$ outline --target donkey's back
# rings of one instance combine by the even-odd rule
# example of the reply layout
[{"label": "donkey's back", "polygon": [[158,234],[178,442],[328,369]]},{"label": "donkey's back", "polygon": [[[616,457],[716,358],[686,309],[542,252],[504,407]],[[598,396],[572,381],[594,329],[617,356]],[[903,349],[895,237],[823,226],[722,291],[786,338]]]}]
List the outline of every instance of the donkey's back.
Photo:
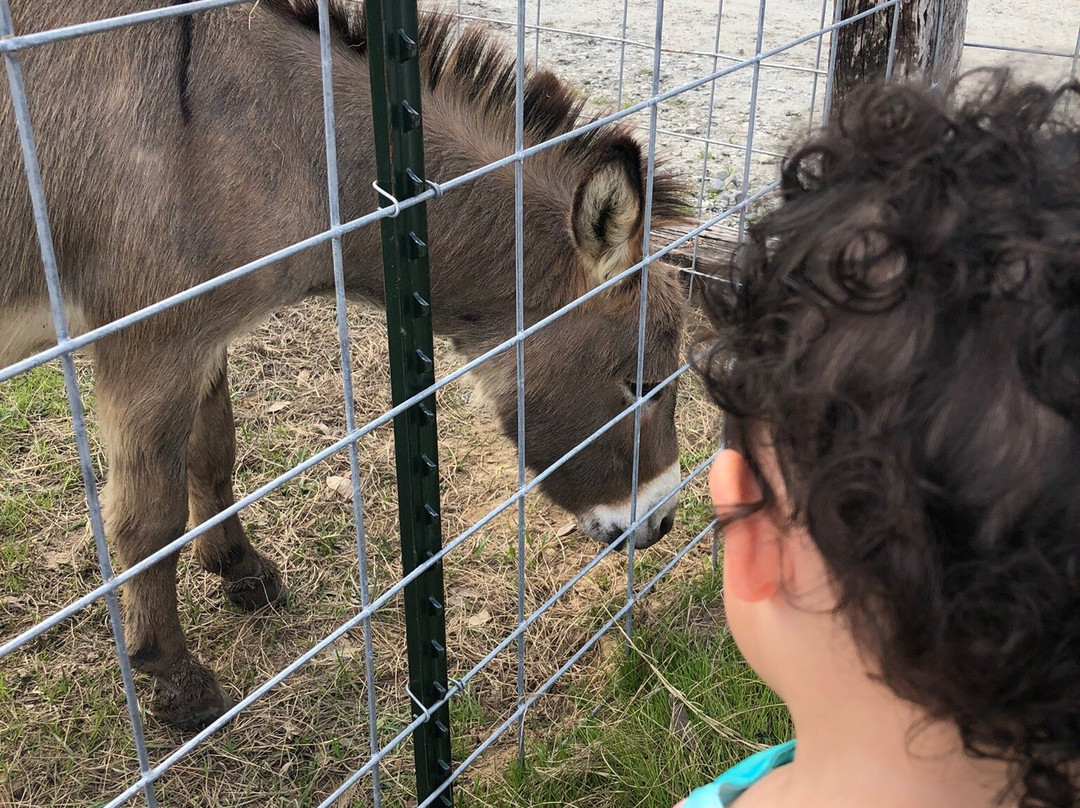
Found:
[{"label": "donkey's back", "polygon": [[[249,27],[251,9],[241,6],[194,17],[172,18],[29,49],[20,54],[49,218],[71,331],[96,327],[325,228],[327,224],[318,65],[286,58],[307,33],[275,14],[261,14],[259,26]],[[0,86],[0,240],[7,246],[0,267],[0,366],[54,341],[41,257],[7,81]],[[235,283],[227,295],[210,296],[212,309],[232,309],[214,337],[221,340],[310,291],[311,278],[298,276],[286,261],[281,270]],[[13,0],[15,31],[22,34],[146,9],[144,0]],[[162,326],[173,332],[200,317],[198,303]],[[304,82],[282,73],[309,73]]]}]

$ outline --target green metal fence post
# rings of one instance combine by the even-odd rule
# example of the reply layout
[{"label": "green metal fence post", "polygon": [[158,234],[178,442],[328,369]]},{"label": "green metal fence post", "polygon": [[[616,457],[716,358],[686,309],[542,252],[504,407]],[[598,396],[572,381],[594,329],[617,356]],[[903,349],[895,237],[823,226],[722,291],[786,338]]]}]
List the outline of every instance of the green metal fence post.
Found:
[{"label": "green metal fence post", "polygon": [[[374,130],[380,187],[401,201],[425,191],[421,115],[418,19],[415,0],[368,0],[366,7]],[[382,247],[393,403],[397,404],[434,383],[433,350],[425,204],[418,204],[382,221]],[[441,547],[440,507],[435,396],[430,396],[394,419],[402,555],[405,575],[433,556]],[[434,565],[404,589],[411,700],[414,716],[423,715],[448,692],[442,563]],[[452,806],[451,788],[445,783],[451,771],[449,708],[444,704],[416,729],[413,737],[418,798],[421,802],[441,789],[436,805]]]}]

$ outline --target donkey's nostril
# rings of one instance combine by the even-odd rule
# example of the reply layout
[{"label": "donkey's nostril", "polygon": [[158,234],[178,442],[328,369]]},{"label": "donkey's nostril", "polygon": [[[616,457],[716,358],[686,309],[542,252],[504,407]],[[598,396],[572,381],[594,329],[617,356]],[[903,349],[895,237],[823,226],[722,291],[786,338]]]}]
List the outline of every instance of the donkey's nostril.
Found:
[{"label": "donkey's nostril", "polygon": [[674,525],[674,516],[668,513],[662,520],[659,526],[659,539],[667,535],[672,529]]},{"label": "donkey's nostril", "polygon": [[621,545],[625,540],[626,537],[624,536],[625,530],[621,528],[616,527],[608,529],[605,539],[605,543],[609,544],[613,544],[617,543]]}]

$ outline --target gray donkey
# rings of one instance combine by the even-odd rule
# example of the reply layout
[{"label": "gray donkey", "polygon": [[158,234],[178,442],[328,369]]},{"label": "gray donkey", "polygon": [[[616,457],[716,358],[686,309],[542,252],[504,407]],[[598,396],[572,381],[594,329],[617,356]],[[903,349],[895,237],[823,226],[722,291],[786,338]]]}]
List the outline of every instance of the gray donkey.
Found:
[{"label": "gray donkey", "polygon": [[[257,3],[37,47],[22,55],[67,313],[73,334],[93,328],[327,228],[329,221],[315,0],[261,0]],[[279,262],[93,344],[98,418],[107,453],[106,530],[121,564],[130,566],[233,503],[234,428],[225,354],[230,341],[285,305],[333,291],[329,244]],[[608,125],[524,161],[525,319],[532,323],[641,259],[645,164],[638,144],[625,127]],[[543,329],[526,342],[526,462],[533,471],[543,470],[634,401],[640,280],[636,274]],[[434,325],[466,357],[477,356],[514,333],[513,170],[504,168],[429,204]],[[455,41],[446,17],[427,14],[421,39],[427,169],[430,179],[454,177],[513,151],[514,64],[487,32],[469,29]],[[197,727],[220,715],[228,703],[214,675],[189,652],[178,617],[175,556],[133,578],[123,593],[127,641],[134,666],[154,678],[153,712],[180,727]],[[56,341],[7,85],[0,89],[0,367]],[[335,0],[333,53],[343,220],[364,214],[376,204],[366,34],[353,12]],[[629,527],[633,417],[627,417],[545,480],[543,491],[577,518],[585,534],[609,542]],[[194,542],[197,563],[221,577],[227,598],[245,610],[276,602],[282,591],[278,568],[251,545],[235,515]],[[641,427],[638,514],[654,507],[679,479],[672,385],[645,405]],[[678,367],[684,296],[674,268],[657,263],[648,280],[645,382],[653,386]],[[578,126],[583,101],[548,71],[531,74],[525,93],[526,140],[531,145]],[[23,33],[139,10],[146,0],[13,0],[15,31]],[[351,294],[377,305],[384,299],[378,228],[369,226],[343,238],[346,283]],[[515,361],[511,350],[475,370],[478,382],[507,436],[517,435]],[[670,176],[658,175],[651,211],[657,225],[682,219],[681,188]],[[672,499],[632,533],[636,547],[646,547],[671,529],[676,504]]]}]

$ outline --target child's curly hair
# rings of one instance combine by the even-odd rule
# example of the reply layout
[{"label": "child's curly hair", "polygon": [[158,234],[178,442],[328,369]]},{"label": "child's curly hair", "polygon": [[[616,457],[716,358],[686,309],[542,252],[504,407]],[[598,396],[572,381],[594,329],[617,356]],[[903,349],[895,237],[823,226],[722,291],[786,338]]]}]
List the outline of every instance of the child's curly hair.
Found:
[{"label": "child's curly hair", "polygon": [[[732,285],[713,284],[706,298],[718,336],[699,369],[731,426],[761,425],[776,453],[792,519],[807,527],[832,573],[840,605],[857,639],[893,692],[958,725],[968,754],[1010,762],[1021,808],[1077,807],[1080,731],[1080,82],[1054,89],[1017,84],[1004,71],[982,72],[940,92],[905,84],[866,87],[851,96],[838,117],[789,156],[782,169],[782,203],[750,228],[747,248],[734,264]],[[760,472],[765,507],[776,502]]]}]

